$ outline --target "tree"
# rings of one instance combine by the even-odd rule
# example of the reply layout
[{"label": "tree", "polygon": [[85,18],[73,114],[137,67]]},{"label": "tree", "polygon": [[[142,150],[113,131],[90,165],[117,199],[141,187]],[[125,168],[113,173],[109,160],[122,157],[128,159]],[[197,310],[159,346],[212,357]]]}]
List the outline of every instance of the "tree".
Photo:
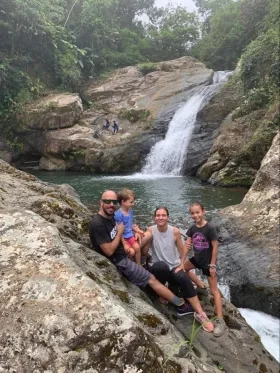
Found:
[{"label": "tree", "polygon": [[208,65],[216,70],[234,69],[239,58],[248,44],[257,37],[260,31],[260,27],[264,18],[268,11],[268,5],[269,1],[257,0],[243,0],[235,1],[229,0],[223,1],[223,6],[220,0],[197,0],[196,2],[199,7],[201,13],[206,16],[203,26],[203,34],[202,38],[194,49],[193,54]]},{"label": "tree", "polygon": [[195,43],[199,36],[199,24],[198,19],[194,13],[188,12],[186,8],[178,6],[179,7],[171,7],[163,8],[157,13],[158,18],[153,24],[148,27],[147,34],[149,42],[147,48],[147,50],[142,52],[153,61],[158,61],[178,58],[187,54],[190,49]]}]

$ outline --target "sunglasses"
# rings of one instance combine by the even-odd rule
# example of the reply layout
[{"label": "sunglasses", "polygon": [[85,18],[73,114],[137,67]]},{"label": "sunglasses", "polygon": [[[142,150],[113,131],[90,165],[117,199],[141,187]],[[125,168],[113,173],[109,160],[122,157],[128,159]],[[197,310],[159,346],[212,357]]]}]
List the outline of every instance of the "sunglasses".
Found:
[{"label": "sunglasses", "polygon": [[102,202],[106,204],[110,204],[113,203],[113,205],[117,205],[118,204],[118,200],[110,199],[103,199]]}]

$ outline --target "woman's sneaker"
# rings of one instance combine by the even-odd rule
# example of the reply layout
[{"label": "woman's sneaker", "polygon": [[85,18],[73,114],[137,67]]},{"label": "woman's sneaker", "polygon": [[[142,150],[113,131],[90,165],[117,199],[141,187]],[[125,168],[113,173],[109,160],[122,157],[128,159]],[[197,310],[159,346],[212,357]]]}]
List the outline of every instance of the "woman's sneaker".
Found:
[{"label": "woman's sneaker", "polygon": [[203,329],[207,332],[213,332],[214,328],[214,327],[213,323],[209,320],[205,312],[203,312],[199,314],[198,313],[194,313],[194,317],[198,322],[202,324]]},{"label": "woman's sneaker", "polygon": [[217,318],[215,321],[215,327],[213,333],[214,336],[219,337],[223,335],[226,329],[226,325],[224,319],[222,318]]},{"label": "woman's sneaker", "polygon": [[177,307],[177,314],[179,317],[190,314],[194,313],[194,310],[190,303],[186,302],[181,306]]}]

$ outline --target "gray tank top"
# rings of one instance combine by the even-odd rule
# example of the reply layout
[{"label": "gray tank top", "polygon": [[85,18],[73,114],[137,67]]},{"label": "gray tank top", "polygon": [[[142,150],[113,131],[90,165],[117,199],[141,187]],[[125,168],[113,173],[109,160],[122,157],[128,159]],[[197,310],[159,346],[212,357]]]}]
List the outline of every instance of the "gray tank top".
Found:
[{"label": "gray tank top", "polygon": [[152,264],[159,261],[163,261],[168,264],[170,270],[180,265],[181,261],[178,250],[175,244],[174,240],[173,227],[168,225],[167,231],[163,232],[159,232],[155,224],[152,228],[153,239],[152,240]]}]

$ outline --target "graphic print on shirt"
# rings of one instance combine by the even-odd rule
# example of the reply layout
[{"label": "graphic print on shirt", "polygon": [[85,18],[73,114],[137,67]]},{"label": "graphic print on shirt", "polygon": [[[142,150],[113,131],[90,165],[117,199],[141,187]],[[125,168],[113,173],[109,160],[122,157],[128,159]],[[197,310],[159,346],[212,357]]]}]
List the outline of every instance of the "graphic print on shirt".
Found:
[{"label": "graphic print on shirt", "polygon": [[112,240],[116,237],[117,233],[117,227],[115,226],[110,233],[110,235]]},{"label": "graphic print on shirt", "polygon": [[193,246],[194,246],[197,251],[201,251],[207,249],[209,249],[210,246],[209,243],[203,234],[199,232],[196,232],[192,237]]}]

